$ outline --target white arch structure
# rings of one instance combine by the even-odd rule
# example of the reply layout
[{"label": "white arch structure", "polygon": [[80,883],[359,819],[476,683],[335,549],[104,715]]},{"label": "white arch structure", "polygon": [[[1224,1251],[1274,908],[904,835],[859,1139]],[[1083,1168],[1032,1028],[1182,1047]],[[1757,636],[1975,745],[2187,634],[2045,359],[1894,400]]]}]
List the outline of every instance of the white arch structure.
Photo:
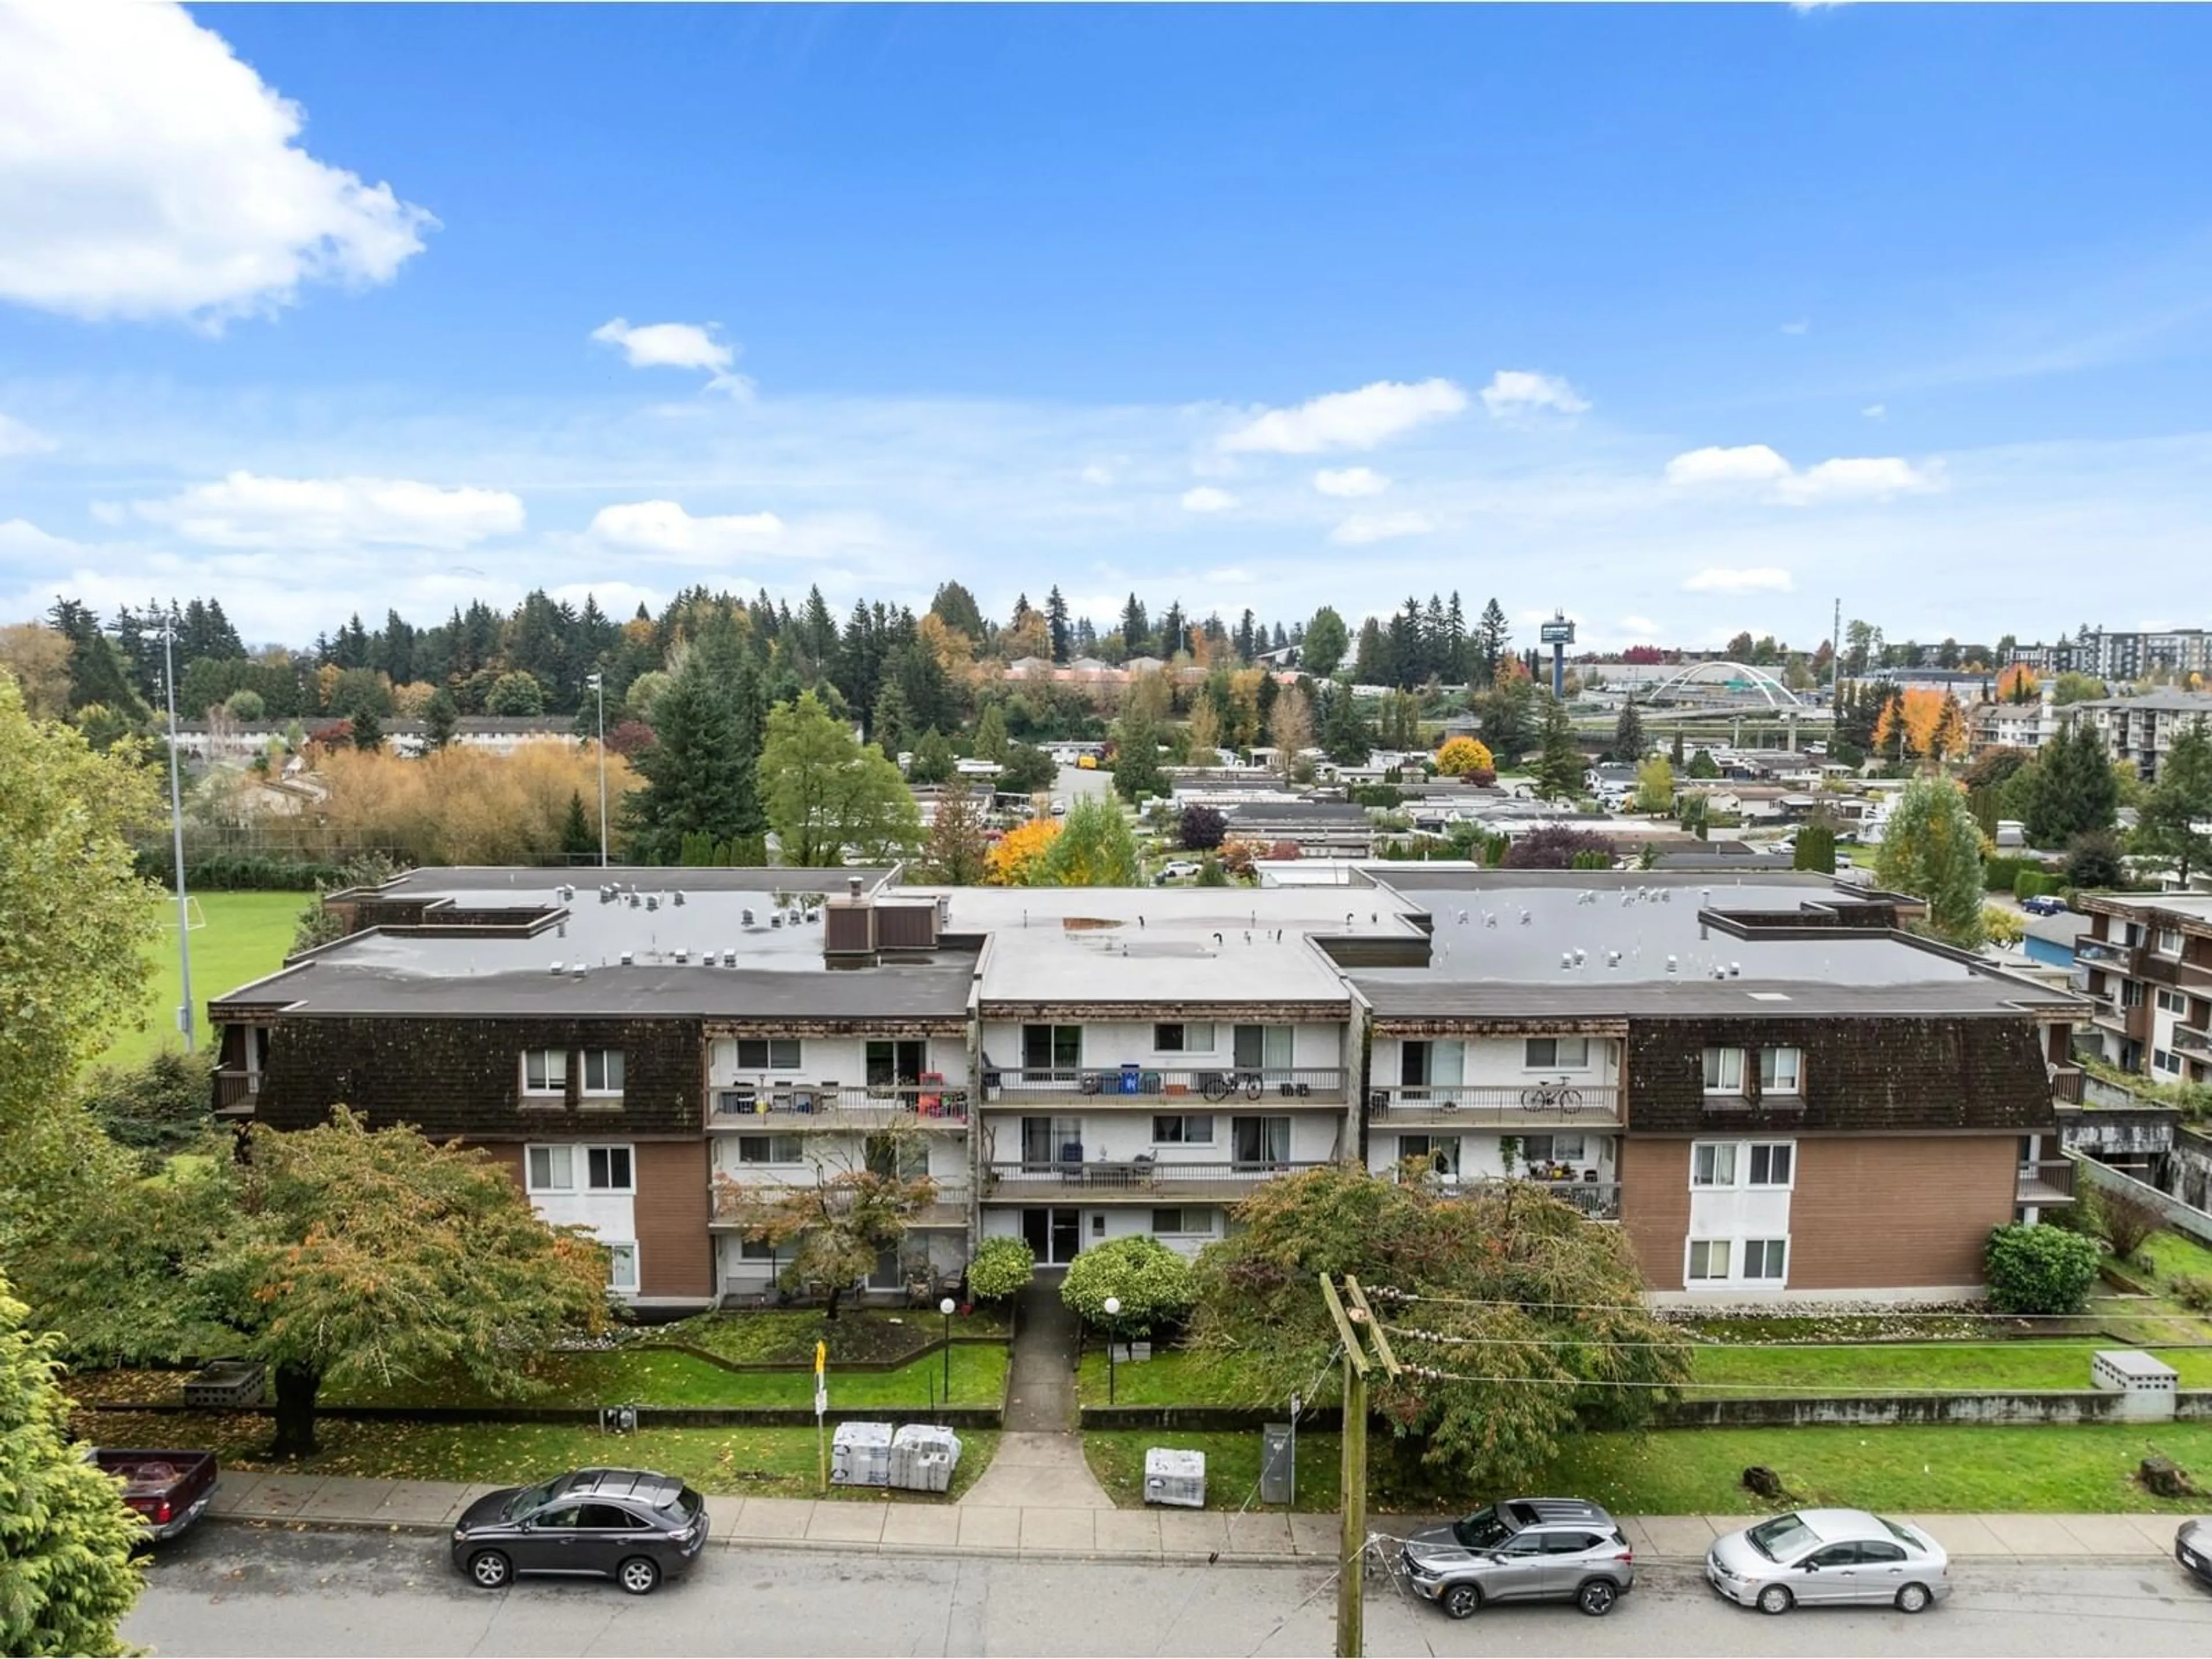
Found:
[{"label": "white arch structure", "polygon": [[1778,712],[1815,712],[1817,706],[1808,702],[1763,667],[1731,661],[1704,661],[1683,667],[1648,686],[1639,700],[1655,703],[1680,700],[1685,692],[1705,691],[1708,695],[1701,700],[1711,707],[1715,692],[1735,706],[1752,705],[1762,698],[1767,709]]}]

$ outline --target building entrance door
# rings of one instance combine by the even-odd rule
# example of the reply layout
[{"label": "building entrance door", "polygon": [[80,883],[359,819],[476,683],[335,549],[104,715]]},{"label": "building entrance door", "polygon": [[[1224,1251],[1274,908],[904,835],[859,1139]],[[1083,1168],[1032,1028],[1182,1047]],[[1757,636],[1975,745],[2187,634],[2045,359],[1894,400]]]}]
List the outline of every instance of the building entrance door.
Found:
[{"label": "building entrance door", "polygon": [[1040,1266],[1064,1266],[1072,1261],[1081,1248],[1080,1211],[1070,1207],[1027,1207],[1022,1212],[1023,1235]]}]

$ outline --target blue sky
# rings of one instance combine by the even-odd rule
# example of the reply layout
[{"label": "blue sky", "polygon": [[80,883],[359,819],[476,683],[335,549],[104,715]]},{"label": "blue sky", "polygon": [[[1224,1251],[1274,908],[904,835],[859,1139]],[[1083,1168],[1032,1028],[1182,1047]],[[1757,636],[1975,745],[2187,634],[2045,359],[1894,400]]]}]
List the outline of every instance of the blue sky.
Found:
[{"label": "blue sky", "polygon": [[1594,643],[1717,642],[1741,627],[1815,641],[1835,597],[1899,638],[2210,620],[2212,380],[2212,102],[2201,95],[2212,16],[2187,8],[862,9],[67,7],[1,7],[0,179],[0,617],[30,614],[62,590],[100,604],[214,592],[252,637],[307,639],[350,608],[422,614],[540,585],[627,605],[694,582],[913,599],[957,576],[996,611],[1054,583],[1103,617],[1124,592],[1288,622],[1328,601],[1353,614],[1451,587],[1526,619],[1564,605]]}]

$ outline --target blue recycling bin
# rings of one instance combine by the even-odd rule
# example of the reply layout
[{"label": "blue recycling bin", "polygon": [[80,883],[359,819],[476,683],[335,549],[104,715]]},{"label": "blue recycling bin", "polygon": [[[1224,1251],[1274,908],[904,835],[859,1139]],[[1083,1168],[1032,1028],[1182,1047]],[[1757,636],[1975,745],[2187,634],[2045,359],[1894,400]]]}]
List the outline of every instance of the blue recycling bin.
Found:
[{"label": "blue recycling bin", "polygon": [[1129,1063],[1121,1065],[1120,1072],[1119,1092],[1127,1095],[1135,1095],[1141,1091],[1141,1068],[1138,1064]]}]

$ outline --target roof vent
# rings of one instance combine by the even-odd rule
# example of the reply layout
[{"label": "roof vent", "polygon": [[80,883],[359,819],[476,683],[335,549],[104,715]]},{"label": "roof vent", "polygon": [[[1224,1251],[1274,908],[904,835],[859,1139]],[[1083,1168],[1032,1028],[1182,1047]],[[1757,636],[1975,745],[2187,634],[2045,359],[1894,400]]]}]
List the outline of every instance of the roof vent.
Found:
[{"label": "roof vent", "polygon": [[1659,890],[1659,899],[1662,903],[1671,903],[1671,889],[1662,888]]},{"label": "roof vent", "polygon": [[657,911],[660,903],[657,896],[647,895],[644,901],[645,908],[649,912]]},{"label": "roof vent", "polygon": [[1574,952],[1575,963],[1578,967],[1585,964],[1587,958],[1587,950],[1577,947]]},{"label": "roof vent", "polygon": [[1525,927],[1532,924],[1532,915],[1528,909],[1524,908],[1520,910],[1519,916],[1519,924]]},{"label": "roof vent", "polygon": [[858,900],[862,895],[864,888],[864,879],[858,876],[849,876],[848,879],[848,892],[849,896]]},{"label": "roof vent", "polygon": [[1740,963],[1731,962],[1729,965],[1728,972],[1729,977],[1740,977],[1741,970]]},{"label": "roof vent", "polygon": [[1482,914],[1482,923],[1485,927],[1494,929],[1497,926],[1497,920],[1495,913],[1485,910]]},{"label": "roof vent", "polygon": [[679,907],[685,903],[685,895],[682,890],[677,890],[672,892],[672,896],[673,903]]},{"label": "roof vent", "polygon": [[676,963],[688,963],[688,947],[679,946],[673,950],[673,958]]},{"label": "roof vent", "polygon": [[580,961],[573,965],[572,976],[577,980],[581,980],[587,976],[589,970],[587,964]]},{"label": "roof vent", "polygon": [[722,954],[723,965],[726,968],[734,968],[737,963],[737,954],[734,950],[726,948]]},{"label": "roof vent", "polygon": [[785,924],[786,915],[781,909],[770,912],[769,923],[772,928],[781,928]]},{"label": "roof vent", "polygon": [[626,896],[629,906],[634,908],[638,907],[640,903],[639,896],[633,890]]},{"label": "roof vent", "polygon": [[633,965],[634,960],[634,955],[632,951],[625,951],[621,952],[619,957],[620,964],[626,967]]},{"label": "roof vent", "polygon": [[564,970],[564,963],[556,960],[550,964],[550,972],[554,975],[557,976],[562,974]]},{"label": "roof vent", "polygon": [[1618,968],[1621,960],[1622,953],[1618,949],[1607,951],[1607,964],[1608,968]]},{"label": "roof vent", "polygon": [[1666,972],[1671,975],[1678,972],[1678,963],[1676,956],[1669,955],[1666,959]]},{"label": "roof vent", "polygon": [[811,924],[820,922],[822,913],[818,908],[807,908],[804,913],[805,921]]},{"label": "roof vent", "polygon": [[1571,969],[1574,964],[1573,954],[1570,951],[1562,951],[1560,964],[1562,969]]}]

